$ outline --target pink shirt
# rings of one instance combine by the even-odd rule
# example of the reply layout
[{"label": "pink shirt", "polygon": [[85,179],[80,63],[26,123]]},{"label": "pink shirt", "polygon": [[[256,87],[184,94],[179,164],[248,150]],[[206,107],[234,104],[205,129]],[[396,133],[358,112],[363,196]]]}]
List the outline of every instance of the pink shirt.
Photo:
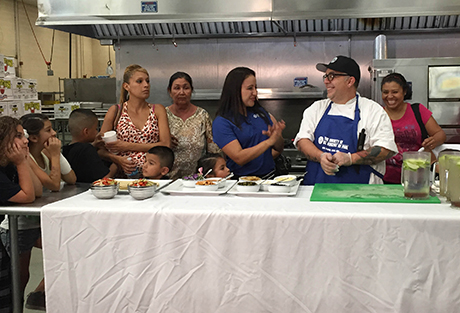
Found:
[{"label": "pink shirt", "polygon": [[[401,183],[401,170],[403,157],[401,153],[408,151],[416,151],[420,149],[422,143],[421,134],[421,130],[418,124],[410,104],[407,103],[407,108],[405,113],[401,119],[391,121],[395,137],[395,141],[398,148],[398,154],[389,159],[386,160],[386,172],[384,176],[384,181],[392,183]],[[423,124],[425,125],[433,113],[420,103],[419,108]]]}]

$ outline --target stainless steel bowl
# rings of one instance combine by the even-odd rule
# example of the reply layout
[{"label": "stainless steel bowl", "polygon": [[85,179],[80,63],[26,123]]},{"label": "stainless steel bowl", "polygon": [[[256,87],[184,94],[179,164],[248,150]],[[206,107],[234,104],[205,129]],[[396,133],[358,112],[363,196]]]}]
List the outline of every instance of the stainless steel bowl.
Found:
[{"label": "stainless steel bowl", "polygon": [[155,184],[151,186],[141,186],[143,187],[129,186],[128,184],[128,189],[131,196],[137,200],[141,200],[149,198],[153,196],[156,190],[157,186]]},{"label": "stainless steel bowl", "polygon": [[118,184],[114,185],[102,186],[91,186],[91,190],[93,195],[98,198],[101,199],[110,199],[114,197],[118,192]]}]

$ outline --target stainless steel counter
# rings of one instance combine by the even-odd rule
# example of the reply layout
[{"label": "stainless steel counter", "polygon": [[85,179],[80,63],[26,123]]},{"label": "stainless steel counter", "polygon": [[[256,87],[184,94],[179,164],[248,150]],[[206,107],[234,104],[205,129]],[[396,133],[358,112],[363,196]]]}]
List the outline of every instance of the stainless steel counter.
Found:
[{"label": "stainless steel counter", "polygon": [[11,252],[12,284],[13,306],[13,313],[23,312],[22,296],[20,289],[20,277],[18,241],[18,215],[40,215],[41,209],[45,205],[59,201],[73,196],[83,192],[89,189],[90,184],[86,183],[78,183],[75,185],[65,185],[63,189],[59,192],[44,191],[43,196],[32,203],[28,204],[12,204],[9,206],[0,207],[0,214],[8,214],[11,245]]}]

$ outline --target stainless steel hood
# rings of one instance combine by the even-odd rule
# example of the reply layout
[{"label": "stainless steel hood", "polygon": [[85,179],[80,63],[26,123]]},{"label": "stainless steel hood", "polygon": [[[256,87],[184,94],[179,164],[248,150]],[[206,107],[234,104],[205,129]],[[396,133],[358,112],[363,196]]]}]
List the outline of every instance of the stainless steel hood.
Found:
[{"label": "stainless steel hood", "polygon": [[371,1],[351,0],[347,1],[325,0],[235,0],[231,1],[217,0],[173,0],[141,1],[103,0],[38,0],[37,5],[39,14],[36,24],[42,26],[99,39],[116,39],[188,38],[271,36],[304,36],[338,34],[408,32],[460,32],[460,1],[456,0],[401,0]]}]

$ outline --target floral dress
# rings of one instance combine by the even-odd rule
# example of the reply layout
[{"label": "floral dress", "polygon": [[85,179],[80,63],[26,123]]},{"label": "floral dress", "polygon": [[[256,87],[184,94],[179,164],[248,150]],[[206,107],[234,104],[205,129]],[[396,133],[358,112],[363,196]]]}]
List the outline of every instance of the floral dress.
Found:
[{"label": "floral dress", "polygon": [[175,136],[178,140],[178,145],[173,149],[175,156],[175,160],[173,168],[169,176],[173,179],[179,178],[190,175],[196,172],[196,165],[200,157],[207,153],[217,153],[221,151],[213,141],[212,132],[212,121],[207,111],[202,108],[198,107],[195,113],[184,121],[172,113],[168,106],[166,109],[171,135]]},{"label": "floral dress", "polygon": [[[128,114],[126,101],[123,105],[123,110],[122,112],[116,128],[117,138],[124,141],[134,143],[141,143],[146,144],[151,143],[155,143],[159,141],[159,132],[158,119],[154,111],[156,105],[148,104],[151,110],[147,121],[142,129],[138,129],[132,122]],[[131,157],[136,166],[141,170],[145,160],[145,152],[131,151],[118,152],[118,154],[124,157]]]}]

